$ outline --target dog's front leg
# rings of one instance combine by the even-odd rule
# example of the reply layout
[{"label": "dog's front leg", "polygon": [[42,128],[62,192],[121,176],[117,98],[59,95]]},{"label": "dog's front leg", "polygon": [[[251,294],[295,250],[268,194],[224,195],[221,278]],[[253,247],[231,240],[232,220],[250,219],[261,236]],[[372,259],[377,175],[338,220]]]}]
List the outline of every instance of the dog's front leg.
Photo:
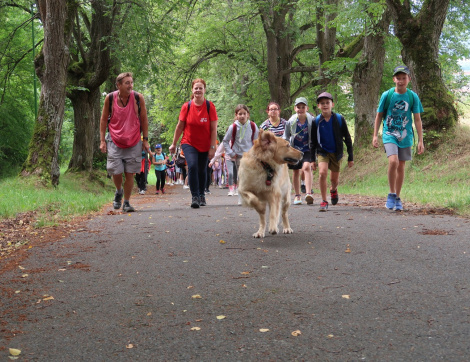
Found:
[{"label": "dog's front leg", "polygon": [[258,238],[263,238],[265,235],[266,223],[265,219],[266,215],[266,203],[259,200],[258,197],[251,192],[245,191],[240,191],[240,194],[244,200],[246,205],[255,209],[259,216],[259,228],[257,232],[253,234],[253,237]]},{"label": "dog's front leg", "polygon": [[285,234],[289,234],[293,233],[293,230],[291,229],[288,217],[288,210],[290,206],[290,201],[288,197],[286,196],[287,197],[283,197],[282,207],[281,216],[282,214],[283,232]]},{"label": "dog's front leg", "polygon": [[281,198],[281,194],[276,192],[272,192],[274,193],[270,199],[269,208],[270,208],[269,213],[269,233],[273,234],[274,235],[279,233],[278,222],[279,224],[280,202]]}]

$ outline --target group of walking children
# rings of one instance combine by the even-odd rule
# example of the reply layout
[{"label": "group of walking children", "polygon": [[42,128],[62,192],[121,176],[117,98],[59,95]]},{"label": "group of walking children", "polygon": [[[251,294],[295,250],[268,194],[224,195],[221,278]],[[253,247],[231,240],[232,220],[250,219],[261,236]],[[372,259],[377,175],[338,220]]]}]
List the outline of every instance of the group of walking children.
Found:
[{"label": "group of walking children", "polygon": [[[338,188],[341,165],[343,158],[343,142],[346,146],[348,167],[353,167],[353,144],[345,118],[340,114],[333,111],[335,105],[333,97],[329,92],[322,92],[316,100],[319,113],[316,117],[309,113],[308,100],[302,96],[295,100],[294,109],[295,113],[286,121],[280,117],[280,106],[274,102],[269,103],[266,111],[270,117],[259,127],[287,140],[291,146],[303,152],[303,159],[296,165],[288,165],[292,169],[293,185],[295,194],[293,204],[298,205],[303,203],[301,192],[301,178],[305,184],[305,196],[304,201],[308,204],[313,204],[312,185],[312,171],[318,168],[321,199],[319,211],[326,212],[330,204],[335,205],[339,202]],[[216,150],[216,138],[217,116],[214,105],[204,99],[205,82],[200,79],[193,81],[193,98],[198,112],[194,117],[202,117],[197,125],[204,128],[205,142],[192,147],[186,134],[196,136],[196,132],[190,127],[194,127],[193,120],[187,115],[192,115],[191,102],[183,104],[180,119],[170,151],[174,148],[183,130],[189,130],[183,134],[182,146],[185,152],[191,151],[191,161],[188,160],[190,186],[193,195],[191,207],[195,208],[206,205],[203,182],[204,176],[200,169],[207,168],[205,160],[210,159],[209,167],[215,166],[224,152],[228,174],[229,196],[238,196],[237,181],[240,161],[244,153],[250,149],[259,132],[258,126],[250,118],[250,113],[246,105],[240,104],[236,107],[234,122],[228,128],[222,142]],[[378,148],[378,131],[383,122],[383,142],[388,161],[388,175],[389,191],[385,205],[388,209],[400,211],[404,208],[400,196],[405,174],[405,162],[411,159],[414,139],[413,120],[418,136],[417,151],[420,155],[424,150],[421,117],[423,108],[417,94],[406,88],[411,80],[409,69],[405,66],[398,66],[393,73],[394,87],[382,94],[376,116],[372,145]],[[328,187],[328,171],[330,182]]]}]

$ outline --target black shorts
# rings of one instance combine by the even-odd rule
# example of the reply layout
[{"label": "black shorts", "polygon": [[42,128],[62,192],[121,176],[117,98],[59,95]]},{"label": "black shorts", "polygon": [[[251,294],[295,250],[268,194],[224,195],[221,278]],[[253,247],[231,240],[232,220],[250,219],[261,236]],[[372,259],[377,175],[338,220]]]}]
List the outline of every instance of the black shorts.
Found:
[{"label": "black shorts", "polygon": [[304,161],[305,162],[312,162],[311,152],[309,151],[305,151],[307,152],[304,152],[302,160],[297,164],[295,165],[288,164],[288,168],[294,170],[298,170],[302,169]]}]

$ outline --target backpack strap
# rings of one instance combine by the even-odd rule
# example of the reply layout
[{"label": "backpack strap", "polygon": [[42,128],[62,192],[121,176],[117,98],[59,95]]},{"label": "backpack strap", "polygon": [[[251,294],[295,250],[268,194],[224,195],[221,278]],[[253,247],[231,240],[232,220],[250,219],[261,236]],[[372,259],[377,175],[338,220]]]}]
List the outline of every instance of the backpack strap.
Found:
[{"label": "backpack strap", "polygon": [[233,146],[235,142],[236,137],[237,127],[235,123],[235,121],[232,126],[232,132],[231,147],[233,150]]},{"label": "backpack strap", "polygon": [[395,88],[393,87],[388,90],[387,98],[386,96],[384,107],[383,114],[383,118],[385,119],[389,105],[390,105],[391,99],[395,91]]},{"label": "backpack strap", "polygon": [[407,89],[408,99],[409,97],[409,102],[410,112],[413,113],[414,97],[412,91],[409,89]]},{"label": "backpack strap", "polygon": [[[114,96],[114,92],[110,92],[109,95],[108,100],[109,98],[109,106],[108,125],[109,123],[111,118],[112,112],[113,100]],[[140,120],[141,107],[140,104],[140,94],[134,91],[134,95],[138,108],[138,116]]]},{"label": "backpack strap", "polygon": [[[210,103],[207,99],[206,102],[206,104],[208,116],[208,120],[210,123]],[[186,117],[188,116],[192,100],[191,99],[188,103],[187,109],[187,113]]]},{"label": "backpack strap", "polygon": [[336,117],[340,127],[341,129],[342,123],[342,118],[341,114],[337,113],[335,113]]}]

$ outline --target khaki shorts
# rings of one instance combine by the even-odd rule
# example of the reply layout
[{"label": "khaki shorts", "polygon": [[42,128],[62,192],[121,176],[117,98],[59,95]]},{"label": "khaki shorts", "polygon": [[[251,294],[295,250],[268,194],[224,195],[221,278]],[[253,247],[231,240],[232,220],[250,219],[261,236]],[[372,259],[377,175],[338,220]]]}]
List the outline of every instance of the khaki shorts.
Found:
[{"label": "khaki shorts", "polygon": [[319,163],[323,162],[328,163],[328,169],[333,172],[340,172],[341,160],[337,160],[336,154],[332,153],[329,153],[324,156],[319,154],[317,157],[318,159],[318,163]]},{"label": "khaki shorts", "polygon": [[114,144],[114,143],[107,135],[106,139],[107,143],[107,170],[110,175],[116,175],[124,173],[140,173],[141,168],[142,150],[142,141],[140,141],[134,146],[130,148],[120,148]]}]

